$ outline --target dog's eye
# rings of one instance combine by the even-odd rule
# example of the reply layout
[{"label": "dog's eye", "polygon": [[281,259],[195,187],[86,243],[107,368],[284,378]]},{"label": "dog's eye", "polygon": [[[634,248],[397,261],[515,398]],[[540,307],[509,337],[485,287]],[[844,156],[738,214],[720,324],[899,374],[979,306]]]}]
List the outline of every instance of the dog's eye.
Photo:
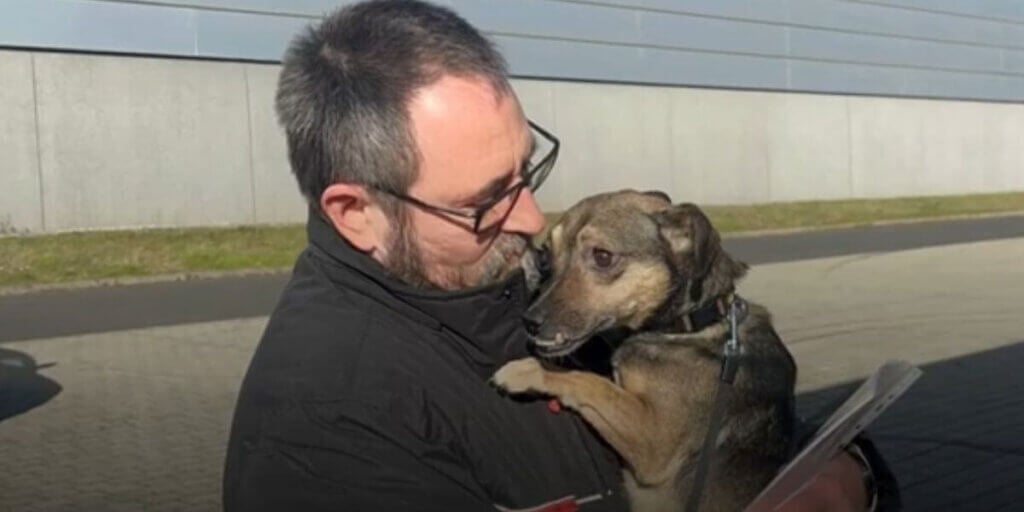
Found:
[{"label": "dog's eye", "polygon": [[592,251],[592,255],[594,262],[597,267],[602,269],[610,267],[614,262],[614,255],[609,251],[599,248],[594,248]]}]

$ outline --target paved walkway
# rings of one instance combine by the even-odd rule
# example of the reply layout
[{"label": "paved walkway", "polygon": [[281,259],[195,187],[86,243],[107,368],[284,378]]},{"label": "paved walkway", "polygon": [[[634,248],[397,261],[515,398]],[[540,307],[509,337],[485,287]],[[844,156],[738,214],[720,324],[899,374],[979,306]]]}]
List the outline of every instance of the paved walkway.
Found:
[{"label": "paved walkway", "polygon": [[156,328],[2,344],[0,348],[28,353],[40,363],[54,362],[55,366],[39,371],[59,383],[64,389],[48,403],[0,423],[0,511],[76,511],[219,511],[221,466],[235,394],[264,322],[263,318]]},{"label": "paved walkway", "polygon": [[901,482],[907,511],[1018,511],[1024,509],[1024,329],[1024,239],[1015,239],[882,254],[869,254],[757,267],[748,283],[747,294],[772,306],[779,329],[798,361],[801,410],[810,415],[845,397],[853,388],[836,383],[863,378],[885,359],[906,359],[923,367],[925,374],[904,397],[882,416],[870,431],[893,466]]},{"label": "paved walkway", "polygon": [[[740,292],[768,306],[800,365],[801,409],[810,414],[844,396],[849,386],[889,358],[904,358],[922,366],[927,374],[879,422],[872,433],[892,462],[905,488],[906,510],[1017,510],[1024,496],[1024,456],[1024,380],[1017,369],[1024,368],[1024,238],[1002,240],[755,266]],[[218,511],[221,466],[227,429],[239,381],[266,319],[261,317],[0,343],[0,351],[15,351],[54,365],[39,371],[63,388],[51,401],[0,423],[0,511]]]}]

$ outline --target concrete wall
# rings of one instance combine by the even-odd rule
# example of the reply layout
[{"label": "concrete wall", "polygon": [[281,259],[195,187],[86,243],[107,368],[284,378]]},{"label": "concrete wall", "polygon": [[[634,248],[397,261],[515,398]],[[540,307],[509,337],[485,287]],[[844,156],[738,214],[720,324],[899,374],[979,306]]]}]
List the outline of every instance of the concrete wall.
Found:
[{"label": "concrete wall", "polygon": [[33,62],[31,55],[27,53],[0,52],[0,110],[0,182],[0,235],[15,229],[37,231],[43,228],[39,165],[35,109]]},{"label": "concrete wall", "polygon": [[[1024,101],[1024,2],[1012,0],[436,0],[451,7],[493,38],[509,59],[513,73],[521,77],[837,93]],[[327,11],[356,0],[6,0],[0,4],[0,46],[241,60],[278,61],[292,36]]]},{"label": "concrete wall", "polygon": [[[1024,190],[1024,104],[737,91],[518,79],[515,84],[528,114],[564,141],[559,164],[539,195],[544,208],[560,209],[591,193],[625,187],[664,189],[678,199],[707,203],[746,203],[808,199],[952,194]],[[296,222],[306,213],[287,165],[283,137],[274,120],[272,107],[277,65],[0,50],[0,229],[39,232],[106,228]]]},{"label": "concrete wall", "polygon": [[283,138],[273,119],[272,106],[277,66],[253,64],[142,58],[125,58],[54,53],[0,52],[0,83],[14,85],[0,88],[0,130],[0,228],[9,231],[57,231],[114,227],[222,225],[296,221],[302,216],[302,203],[288,169]]},{"label": "concrete wall", "polygon": [[1024,105],[959,101],[921,100],[784,93],[580,84],[563,82],[532,82],[519,84],[527,99],[541,104],[533,110],[561,136],[566,148],[549,189],[540,194],[543,204],[560,207],[591,193],[617,187],[655,188],[670,191],[674,198],[713,204],[753,203],[798,200],[941,195],[1024,190]]}]

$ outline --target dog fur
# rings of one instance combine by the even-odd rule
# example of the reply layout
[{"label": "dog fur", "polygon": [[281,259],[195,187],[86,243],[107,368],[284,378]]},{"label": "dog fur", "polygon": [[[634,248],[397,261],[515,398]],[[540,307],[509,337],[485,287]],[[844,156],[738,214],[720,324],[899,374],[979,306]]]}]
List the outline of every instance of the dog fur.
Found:
[{"label": "dog fur", "polygon": [[[748,268],[723,251],[718,234],[702,211],[692,204],[672,205],[666,194],[628,190],[589,197],[571,208],[550,231],[546,244],[550,257],[550,276],[524,317],[538,353],[547,360],[570,354],[593,337],[615,332],[629,333],[613,354],[614,380],[586,371],[565,371],[533,357],[510,362],[497,371],[492,382],[510,393],[537,393],[556,397],[564,406],[576,410],[623,458],[626,485],[633,511],[680,511],[691,489],[696,466],[708,428],[721,367],[721,355],[730,330],[723,319],[693,333],[688,328],[688,315],[711,303],[732,299],[736,283]],[[794,422],[795,363],[772,326],[770,315],[765,308],[749,302],[749,311],[738,327],[743,349],[740,366],[726,404],[702,500],[701,511],[739,511],[757,495],[787,458]]]}]

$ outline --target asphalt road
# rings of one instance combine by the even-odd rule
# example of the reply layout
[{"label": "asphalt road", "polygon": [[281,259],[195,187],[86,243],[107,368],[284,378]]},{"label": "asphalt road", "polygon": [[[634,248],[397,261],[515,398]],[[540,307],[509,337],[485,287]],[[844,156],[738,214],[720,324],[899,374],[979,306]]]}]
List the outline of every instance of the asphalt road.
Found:
[{"label": "asphalt road", "polygon": [[[262,316],[270,312],[287,278],[287,274],[276,274],[117,286],[47,291],[20,295],[0,296],[0,342],[130,329]],[[880,253],[918,248],[1005,238],[1024,237],[1024,216],[999,217],[916,223],[759,236],[728,237],[724,243],[729,252],[752,265],[812,259],[849,254]]]}]

